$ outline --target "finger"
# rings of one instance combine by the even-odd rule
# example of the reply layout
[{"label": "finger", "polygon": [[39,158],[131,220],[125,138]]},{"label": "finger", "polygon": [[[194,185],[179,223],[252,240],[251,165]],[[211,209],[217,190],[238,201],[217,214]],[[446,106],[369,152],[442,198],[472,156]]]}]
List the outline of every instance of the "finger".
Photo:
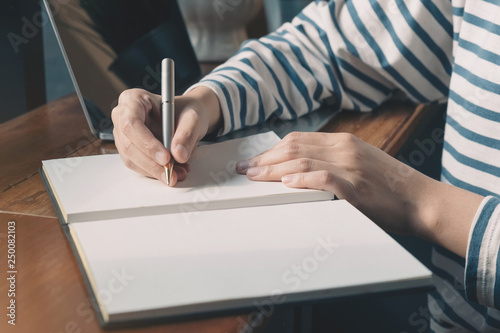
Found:
[{"label": "finger", "polygon": [[332,167],[332,163],[305,158],[300,158],[295,160],[283,162],[278,164],[249,168],[246,173],[247,177],[251,180],[258,181],[280,181],[283,176],[290,174],[309,172],[321,170],[328,170]]},{"label": "finger", "polygon": [[198,142],[204,134],[198,132],[200,131],[198,124],[198,116],[196,112],[191,112],[183,112],[179,115],[177,123],[178,124],[172,141],[172,155],[177,162],[182,163],[186,163],[189,159],[196,147]]},{"label": "finger", "polygon": [[334,193],[338,198],[343,199],[348,191],[349,187],[347,182],[343,178],[339,176],[338,172],[333,172],[333,170],[320,170],[311,172],[303,173],[289,174],[282,177],[282,183],[288,187],[297,188],[304,188],[328,191]]},{"label": "finger", "polygon": [[147,115],[152,115],[156,117],[161,116],[160,108],[161,102],[161,96],[153,94],[143,89],[130,89],[120,93],[118,106],[113,110],[111,115],[113,122],[121,120],[123,114],[131,115],[131,113],[139,117],[144,122],[149,121]]},{"label": "finger", "polygon": [[158,179],[162,181],[162,172],[164,172],[164,166],[159,164],[146,155],[126,137],[119,134],[118,135],[119,140],[116,141],[116,144],[122,158],[126,164],[130,164],[131,161],[134,165],[142,170],[141,174],[148,175]]},{"label": "finger", "polygon": [[144,94],[134,97],[126,97],[133,93],[129,93],[122,98],[123,93],[120,97],[122,104],[113,110],[115,125],[115,131],[119,133],[123,134],[123,139],[127,138],[138,149],[151,159],[155,160],[160,165],[166,165],[170,159],[170,154],[160,141],[152,133],[145,123],[145,114],[158,107],[156,99],[153,94]]},{"label": "finger", "polygon": [[[179,181],[184,181],[187,176],[187,170],[182,166],[174,167],[170,184],[171,188]],[[146,177],[158,179],[158,178],[153,176],[138,166],[130,160],[122,157],[124,164],[130,169]],[[166,175],[164,171],[163,171],[161,175],[159,180],[166,185],[167,185]],[[164,170],[164,166],[163,169]]]},{"label": "finger", "polygon": [[[287,160],[296,159],[301,157],[322,160],[329,162],[335,162],[335,154],[332,152],[340,142],[345,144],[356,143],[359,141],[355,136],[347,133],[314,133],[292,132],[276,145],[267,151],[249,160],[241,161],[236,165],[236,171],[240,173],[245,173],[246,169],[253,166],[265,165],[281,163]],[[325,148],[331,151],[325,153]],[[353,149],[352,145],[348,147],[348,149]]]},{"label": "finger", "polygon": [[[120,156],[126,167],[127,167],[133,171],[138,173],[146,177],[151,178],[157,179],[157,177],[155,177],[138,166],[133,162],[125,156],[121,155]],[[159,180],[167,185],[166,178],[166,176],[161,175]]]},{"label": "finger", "polygon": [[187,172],[185,173],[189,173],[191,169],[190,163],[175,163],[174,168],[177,167],[181,167]]},{"label": "finger", "polygon": [[140,168],[125,154],[126,148],[124,148],[124,143],[123,145],[124,140],[121,138],[121,134],[119,134],[119,132],[114,131],[113,134],[115,141],[114,140],[115,145],[124,164],[130,169],[145,176],[152,177],[151,174]]},{"label": "finger", "polygon": [[305,158],[318,160],[322,160],[328,162],[334,162],[334,155],[331,147],[326,147],[315,145],[292,143],[286,143],[278,147],[267,151],[248,160],[241,161],[236,164],[236,171],[241,174],[244,174],[248,168],[262,166],[277,164],[292,160],[295,160],[301,158]]},{"label": "finger", "polygon": [[179,181],[183,181],[186,179],[188,172],[184,166],[177,165],[175,166],[174,167],[174,172],[175,172],[177,176],[177,180]]},{"label": "finger", "polygon": [[[125,141],[125,142],[129,139],[121,139],[120,133],[117,136],[118,140],[115,140],[115,143],[118,149],[123,152],[127,152],[127,154],[121,154],[122,159],[127,166],[133,170],[146,176],[156,178],[158,177],[152,176],[156,173],[150,169],[144,169],[138,165],[142,166],[146,165],[140,162],[136,163],[133,162],[134,160],[141,161],[146,158],[140,151],[134,150],[135,147],[128,141],[129,148],[122,147],[122,142]],[[190,163],[185,163],[183,164],[175,164],[174,169],[178,174],[179,180],[184,180],[191,169]],[[153,167],[158,171],[157,166],[153,164]],[[164,166],[160,166],[160,170],[164,170]],[[163,175],[159,176],[163,178]]]},{"label": "finger", "polygon": [[[130,154],[126,155],[121,153],[120,156],[125,165],[132,170],[143,175],[147,177],[154,178],[158,179],[166,185],[168,185],[166,177],[165,166],[159,166],[158,170],[158,164],[153,163],[155,171],[147,170],[133,162],[128,156],[134,156],[134,154]],[[179,181],[183,181],[187,176],[187,174],[191,169],[190,165],[186,163],[187,164],[178,164],[174,165],[174,169],[172,175],[170,186],[174,186]],[[119,148],[124,140],[120,138],[119,133],[115,138],[115,143],[117,147],[121,152],[127,149]],[[145,156],[140,156],[139,159],[140,163],[138,164],[142,165],[145,158]],[[137,154],[142,154],[139,150]]]},{"label": "finger", "polygon": [[135,172],[147,177],[154,178],[156,177],[154,177],[140,168],[134,163],[131,160],[124,156],[120,155],[121,158],[125,166]]},{"label": "finger", "polygon": [[164,166],[170,161],[170,154],[164,146],[141,121],[139,121],[132,119],[127,119],[124,126],[121,128],[124,135],[132,144],[135,147],[150,159],[156,161],[157,165]]}]

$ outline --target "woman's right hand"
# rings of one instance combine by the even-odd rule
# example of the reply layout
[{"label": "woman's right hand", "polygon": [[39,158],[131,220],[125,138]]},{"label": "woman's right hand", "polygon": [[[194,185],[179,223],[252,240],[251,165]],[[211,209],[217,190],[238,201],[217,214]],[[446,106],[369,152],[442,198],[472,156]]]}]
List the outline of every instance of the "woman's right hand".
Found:
[{"label": "woman's right hand", "polygon": [[156,178],[167,184],[164,166],[173,158],[176,162],[170,186],[174,186],[177,182],[185,179],[189,170],[187,162],[201,139],[208,133],[215,131],[220,125],[221,120],[219,100],[213,91],[204,87],[198,87],[185,95],[176,97],[175,101],[176,117],[176,128],[172,143],[172,151],[170,152],[163,146],[161,138],[161,97],[140,89],[126,90],[120,95],[118,105],[112,110],[112,118],[114,126],[113,134],[116,146],[125,165],[131,169],[146,176]]}]

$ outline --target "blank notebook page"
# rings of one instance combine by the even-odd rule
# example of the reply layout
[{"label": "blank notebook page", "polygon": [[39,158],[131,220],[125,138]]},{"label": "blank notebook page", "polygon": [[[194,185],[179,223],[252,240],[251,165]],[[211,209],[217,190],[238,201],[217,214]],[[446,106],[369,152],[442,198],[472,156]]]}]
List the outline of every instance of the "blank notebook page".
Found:
[{"label": "blank notebook page", "polygon": [[198,147],[191,160],[191,171],[185,181],[179,183],[174,187],[168,187],[156,179],[151,179],[129,170],[123,163],[118,155],[104,155],[51,160],[43,162],[43,167],[63,213],[68,222],[77,222],[110,218],[149,215],[178,212],[195,212],[204,210],[283,203],[331,199],[333,194],[321,191],[291,189],[278,182],[253,182],[235,172],[236,162],[256,155],[272,147],[279,142],[279,138],[273,131],[249,137]]},{"label": "blank notebook page", "polygon": [[344,200],[338,200],[203,212],[187,221],[179,214],[174,214],[71,224],[69,227],[87,268],[91,272],[89,277],[105,315],[116,321],[138,318],[146,312],[150,315],[173,315],[188,311],[212,311],[225,308],[236,308],[245,298],[248,305],[258,298],[266,298],[274,293],[288,294],[281,299],[288,301],[304,299],[351,295],[429,285],[430,272],[388,235]]}]

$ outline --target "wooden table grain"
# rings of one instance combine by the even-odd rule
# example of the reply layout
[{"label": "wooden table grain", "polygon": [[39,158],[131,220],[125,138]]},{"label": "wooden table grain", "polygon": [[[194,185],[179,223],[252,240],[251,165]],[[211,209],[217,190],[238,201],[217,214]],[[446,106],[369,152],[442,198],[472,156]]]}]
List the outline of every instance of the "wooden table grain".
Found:
[{"label": "wooden table grain", "polygon": [[[17,327],[6,324],[5,314],[1,312],[0,332],[104,332],[96,320],[83,280],[68,242],[62,231],[38,171],[42,160],[65,157],[115,153],[116,149],[113,143],[101,141],[91,135],[76,95],[71,95],[41,107],[1,125],[0,126],[0,254],[3,259],[1,266],[6,273],[7,234],[7,221],[16,221],[16,253],[18,274],[16,299]],[[329,132],[350,132],[392,155],[396,154],[410,134],[425,123],[432,114],[432,108],[395,102],[386,105],[375,112],[366,114],[343,112],[322,129]],[[247,315],[241,315],[128,329],[112,331],[119,332],[238,332],[247,319]],[[0,286],[0,302],[5,313],[8,285],[3,277]]]},{"label": "wooden table grain", "polygon": [[[16,245],[16,281],[15,285],[16,327],[8,324],[6,318],[6,307],[2,306],[2,318],[0,322],[0,331],[25,333],[38,332],[56,333],[63,332],[107,332],[100,327],[93,309],[74,256],[57,218],[5,213],[0,213],[0,253],[7,254],[7,224],[10,220],[15,222]],[[128,333],[139,332],[149,333],[164,332],[172,333],[185,332],[237,332],[247,320],[246,316],[228,316],[217,318],[187,322],[130,328],[117,330],[112,332]],[[0,297],[4,306],[10,285],[3,282],[0,286]],[[2,264],[3,271],[7,272],[5,259]]]}]

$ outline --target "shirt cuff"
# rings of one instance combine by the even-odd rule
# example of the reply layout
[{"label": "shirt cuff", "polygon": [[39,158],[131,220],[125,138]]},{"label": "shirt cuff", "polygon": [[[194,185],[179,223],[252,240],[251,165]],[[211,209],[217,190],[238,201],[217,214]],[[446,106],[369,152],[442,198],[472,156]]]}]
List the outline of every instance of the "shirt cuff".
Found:
[{"label": "shirt cuff", "polygon": [[479,303],[494,308],[500,309],[500,274],[496,274],[500,269],[500,257],[498,254],[500,247],[500,199],[492,196],[485,197],[479,207],[470,229],[465,271],[465,290],[468,301]]}]

